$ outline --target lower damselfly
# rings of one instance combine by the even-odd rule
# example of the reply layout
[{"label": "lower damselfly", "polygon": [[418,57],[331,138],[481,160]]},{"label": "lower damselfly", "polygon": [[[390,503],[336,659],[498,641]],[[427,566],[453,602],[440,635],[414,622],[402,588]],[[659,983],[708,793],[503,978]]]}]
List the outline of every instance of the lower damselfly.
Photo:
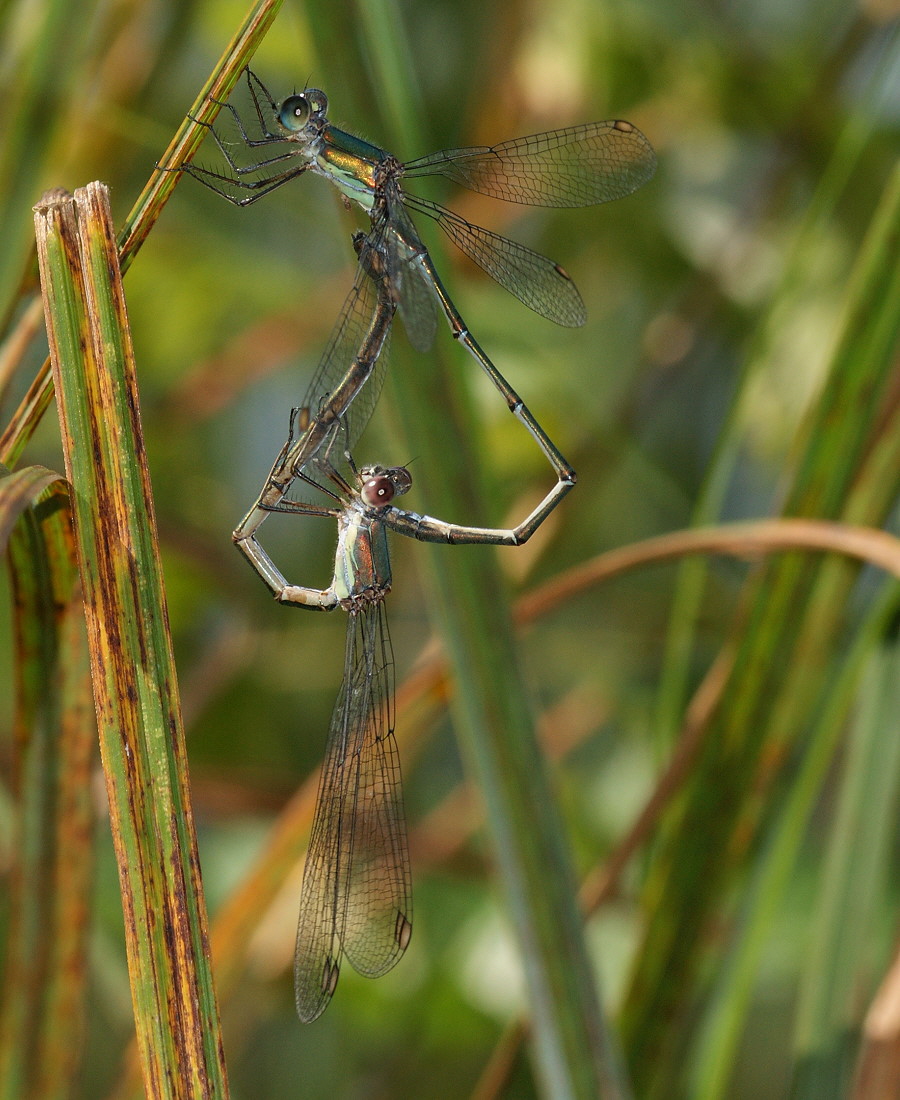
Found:
[{"label": "lower damselfly", "polygon": [[397,747],[394,737],[394,661],[383,601],[392,584],[386,532],[380,521],[382,509],[412,484],[405,468],[368,467],[359,471],[353,487],[336,470],[319,463],[338,491],[318,486],[336,502],[334,507],[295,504],[293,511],[335,517],[339,528],[333,580],[325,590],[284,584],[278,594],[284,603],[325,611],[341,608],[349,614],[343,678],[330,724],[302,884],[295,957],[295,999],[301,1021],[312,1022],[324,1011],[337,985],[342,955],[363,976],[377,977],[387,972],[404,952],[412,932],[412,892]]},{"label": "lower damselfly", "polygon": [[[336,988],[342,955],[363,976],[378,977],[394,966],[406,948],[412,933],[411,881],[397,747],[394,735],[394,663],[384,604],[392,582],[387,539],[388,530],[426,542],[514,545],[522,540],[522,530],[461,526],[398,508],[392,501],[409,491],[413,479],[407,468],[372,465],[358,470],[349,452],[343,456],[354,473],[355,485],[341,475],[323,449],[296,479],[328,493],[334,504],[325,507],[285,498],[256,506],[262,511],[331,517],[338,522],[338,538],[332,582],[323,590],[289,583],[253,537],[253,545],[266,562],[262,568],[254,554],[247,555],[280,603],[318,611],[346,610],[349,617],[342,682],[329,729],[302,886],[295,956],[295,994],[299,1019],[309,1023],[323,1012]],[[291,435],[283,453],[293,445],[297,410],[291,416]],[[331,481],[333,489],[316,480],[312,472]]]}]

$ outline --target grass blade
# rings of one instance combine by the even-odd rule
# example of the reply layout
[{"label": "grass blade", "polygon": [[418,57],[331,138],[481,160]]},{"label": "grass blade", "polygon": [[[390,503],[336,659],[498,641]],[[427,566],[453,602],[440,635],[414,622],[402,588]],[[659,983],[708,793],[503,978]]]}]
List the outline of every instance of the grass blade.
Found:
[{"label": "grass blade", "polygon": [[899,651],[895,619],[892,630],[872,656],[863,684],[859,712],[851,730],[837,814],[833,823],[828,861],[824,872],[798,1010],[797,1025],[797,1067],[791,1095],[798,1100],[846,1096],[853,1066],[854,1024],[861,982],[871,970],[875,903],[883,883],[890,839],[889,830],[896,819],[900,781],[900,739],[896,735],[900,677]]},{"label": "grass blade", "polygon": [[72,486],[77,548],[85,601],[99,731],[122,894],[133,1001],[146,1091],[151,1096],[225,1097],[228,1092],[207,943],[207,927],[189,796],[183,737],[134,376],[134,362],[105,187],[93,183],[72,197],[52,193],[36,210],[35,220],[49,337],[60,410],[67,473]]},{"label": "grass blade", "polygon": [[[834,760],[863,665],[871,656],[897,609],[897,584],[888,585],[858,636],[840,674],[822,704],[822,718],[817,724],[814,737],[785,798],[775,811],[770,834],[747,897],[735,947],[717,982],[717,989],[706,1012],[690,1094],[700,1100],[712,1100],[727,1093],[731,1073],[755,983],[766,938],[772,934],[773,919],[788,890],[812,816]],[[877,812],[883,815],[883,803],[877,802]],[[801,1066],[805,1058],[801,1049],[799,1059]],[[861,935],[859,943],[870,942]]]},{"label": "grass blade", "polygon": [[[484,800],[488,828],[526,976],[535,1069],[544,1094],[555,1097],[623,1097],[629,1094],[614,1041],[604,1021],[597,996],[597,980],[584,940],[572,862],[546,765],[536,740],[535,722],[512,634],[510,610],[497,560],[494,554],[426,547],[435,613],[457,681],[454,710],[461,747]],[[438,355],[432,355],[427,370],[416,369],[409,357],[397,356],[393,378],[408,447],[429,471],[447,470],[446,455],[440,441],[451,435],[454,449],[453,477],[433,478],[429,491],[441,516],[470,516],[484,499],[475,472],[478,466],[467,443],[473,418],[457,412],[465,403],[448,367],[438,368]],[[410,56],[395,5],[367,0],[359,5],[374,79],[389,106],[394,131],[402,127],[404,143],[416,147]]]},{"label": "grass blade", "polygon": [[[624,1018],[630,1049],[646,1095],[671,1095],[679,1044],[679,1030],[668,1025],[694,992],[705,943],[702,931],[713,907],[748,851],[747,838],[755,833],[760,809],[760,786],[772,784],[777,769],[765,768],[765,761],[785,761],[816,712],[817,699],[827,686],[818,671],[834,660],[841,620],[858,571],[848,563],[828,560],[812,570],[802,556],[790,554],[764,570],[748,591],[734,674],[714,718],[714,726],[684,805],[672,817],[645,891],[645,906],[670,914],[667,922],[651,922],[637,961]],[[786,515],[821,517],[880,526],[897,496],[900,465],[900,434],[895,389],[895,355],[900,324],[900,275],[896,263],[900,216],[900,169],[887,186],[849,284],[841,336],[835,348],[827,383],[798,440],[792,483],[785,505]],[[639,1052],[650,1049],[664,1052],[651,1066]],[[695,836],[717,837],[719,843],[696,846]]]},{"label": "grass blade", "polygon": [[[9,900],[9,928],[2,1018],[0,1022],[0,1091],[5,1096],[28,1096],[40,1100],[69,1096],[78,1071],[85,1014],[87,930],[93,856],[93,815],[90,776],[96,741],[81,601],[67,495],[58,488],[33,508],[25,508],[60,476],[41,467],[31,467],[0,479],[0,550],[6,547],[15,609],[15,734],[12,783],[14,808]],[[22,522],[9,534],[17,513]]]}]

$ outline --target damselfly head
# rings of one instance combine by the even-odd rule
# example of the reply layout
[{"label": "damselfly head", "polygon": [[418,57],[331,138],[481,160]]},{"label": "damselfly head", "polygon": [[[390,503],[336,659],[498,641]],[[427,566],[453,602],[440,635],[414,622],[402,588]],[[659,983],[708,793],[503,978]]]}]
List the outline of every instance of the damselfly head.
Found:
[{"label": "damselfly head", "polygon": [[378,466],[364,468],[360,474],[361,482],[360,497],[365,504],[375,507],[385,507],[390,504],[394,497],[406,493],[412,485],[412,476],[405,467],[385,468]]},{"label": "damselfly head", "polygon": [[309,88],[302,93],[289,96],[278,106],[278,120],[285,130],[295,134],[302,131],[312,123],[318,123],[324,120],[327,112],[328,102],[326,95],[318,89]]}]

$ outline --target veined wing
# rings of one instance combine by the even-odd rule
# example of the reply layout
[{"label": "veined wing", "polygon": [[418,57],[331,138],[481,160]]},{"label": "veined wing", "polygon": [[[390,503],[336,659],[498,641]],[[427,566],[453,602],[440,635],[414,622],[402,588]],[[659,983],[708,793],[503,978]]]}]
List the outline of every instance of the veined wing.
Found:
[{"label": "veined wing", "polygon": [[343,425],[342,446],[351,449],[369,421],[381,391],[389,350],[390,323],[395,309],[393,298],[388,289],[371,275],[371,258],[367,259],[366,249],[378,247],[366,240],[361,246],[355,281],[329,337],[327,345],[305,394],[303,404],[314,420],[330,407],[340,417]]},{"label": "veined wing", "polygon": [[420,352],[429,352],[434,340],[437,324],[437,316],[434,291],[416,260],[423,245],[414,226],[405,211],[399,193],[387,197],[389,214],[386,220],[389,224],[384,236],[391,281],[401,317],[411,345]]},{"label": "veined wing", "polygon": [[631,193],[652,177],[656,163],[654,151],[645,136],[631,124],[622,120],[611,120],[585,124],[514,139],[494,145],[440,151],[412,161],[404,166],[404,175],[410,177],[442,175],[472,190],[497,198],[530,205],[554,207],[584,207],[616,199]]},{"label": "veined wing", "polygon": [[574,283],[564,269],[548,258],[508,238],[472,224],[437,203],[406,195],[405,200],[412,209],[434,218],[455,244],[492,278],[535,312],[565,327],[579,327],[585,323],[586,313],[583,301]]},{"label": "veined wing", "polygon": [[342,950],[358,973],[377,978],[396,964],[411,936],[411,884],[398,755],[393,733],[393,655],[382,602],[377,601],[350,612],[344,678],[332,718],[303,880],[295,958],[295,996],[300,1020],[313,1021],[325,1009],[337,984]]}]

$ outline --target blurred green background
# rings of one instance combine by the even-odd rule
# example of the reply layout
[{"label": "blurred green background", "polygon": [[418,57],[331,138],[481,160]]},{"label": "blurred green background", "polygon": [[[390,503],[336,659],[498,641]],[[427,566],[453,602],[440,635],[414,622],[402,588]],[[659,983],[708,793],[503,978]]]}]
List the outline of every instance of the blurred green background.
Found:
[{"label": "blurred green background", "polygon": [[[778,515],[808,411],[824,386],[852,269],[897,160],[900,119],[900,33],[892,0],[679,4],[668,2],[400,0],[389,10],[406,39],[418,143],[397,143],[375,56],[380,16],[365,4],[288,1],[252,66],[277,97],[310,84],[326,90],[334,123],[409,158],[446,146],[484,143],[595,118],[628,118],[647,134],[661,158],[657,178],[630,199],[587,211],[534,211],[427,184],[417,191],[558,259],[578,283],[590,315],[583,330],[563,331],[532,314],[419,225],[469,326],[580,474],[577,488],[525,549],[497,551],[513,597],[605,550],[690,525],[714,478],[723,486],[709,519],[736,520]],[[341,670],[345,620],[279,610],[230,544],[230,532],[261,486],[353,278],[349,231],[360,223],[323,179],[302,178],[246,211],[236,209],[185,177],[125,279],[183,697],[205,888],[212,917],[251,865],[276,814],[319,761]],[[495,886],[475,795],[470,796],[441,698],[399,712],[414,877],[416,932],[403,963],[376,983],[345,970],[329,1012],[309,1029],[295,1022],[290,979],[299,873],[252,938],[237,989],[221,1005],[235,1097],[456,1097],[469,1095],[506,1024],[524,1008],[519,964]],[[31,207],[46,187],[108,181],[117,222],[124,218],[245,11],[244,1],[68,3],[9,3],[0,14],[0,193],[4,194],[0,294],[6,330],[12,332],[33,279]],[[670,752],[687,699],[731,634],[748,565],[716,558],[706,576],[682,683],[670,624],[679,566],[649,567],[565,601],[521,633],[521,654],[581,877],[600,865],[634,821]],[[841,755],[835,748],[789,882],[773,907],[722,1096],[799,1096],[803,1047],[796,1006],[829,829],[835,819]],[[107,831],[100,818],[87,1043],[77,1097],[103,1097],[112,1089],[132,1024],[117,882]],[[522,515],[550,486],[544,460],[464,354],[450,350],[464,386],[490,515],[444,516],[459,522],[503,523]],[[706,1032],[735,927],[766,846],[766,812],[760,834],[734,882],[702,975],[678,1009],[672,1091],[643,1080],[637,1095],[700,1095]],[[642,892],[654,855],[648,844],[587,930],[609,1010],[615,1017],[653,915]],[[856,1028],[891,955],[898,897],[895,787],[884,814],[864,965],[856,975]],[[400,683],[432,636],[421,547],[394,538],[390,617]],[[273,518],[264,542],[292,582],[326,585],[335,532],[328,522]],[[356,459],[414,465],[409,508],[430,512],[429,487],[445,475],[410,454],[397,417],[403,389],[390,381]],[[883,592],[881,575],[866,571],[843,606],[826,678],[835,676]],[[38,337],[11,378],[0,373],[0,424],[6,424],[47,350]],[[54,415],[48,415],[26,458],[61,469]],[[0,585],[0,677],[10,665],[9,593]],[[506,1096],[535,1094],[527,1059],[518,1060]],[[4,763],[9,759],[9,704],[0,690]],[[655,1061],[656,1049],[631,1047],[630,1061]],[[444,441],[447,470],[457,461],[452,430]],[[800,758],[809,728],[801,722],[792,751]],[[209,142],[197,162],[219,163]],[[785,663],[784,682],[804,672]],[[393,350],[407,354],[399,326]]]}]

